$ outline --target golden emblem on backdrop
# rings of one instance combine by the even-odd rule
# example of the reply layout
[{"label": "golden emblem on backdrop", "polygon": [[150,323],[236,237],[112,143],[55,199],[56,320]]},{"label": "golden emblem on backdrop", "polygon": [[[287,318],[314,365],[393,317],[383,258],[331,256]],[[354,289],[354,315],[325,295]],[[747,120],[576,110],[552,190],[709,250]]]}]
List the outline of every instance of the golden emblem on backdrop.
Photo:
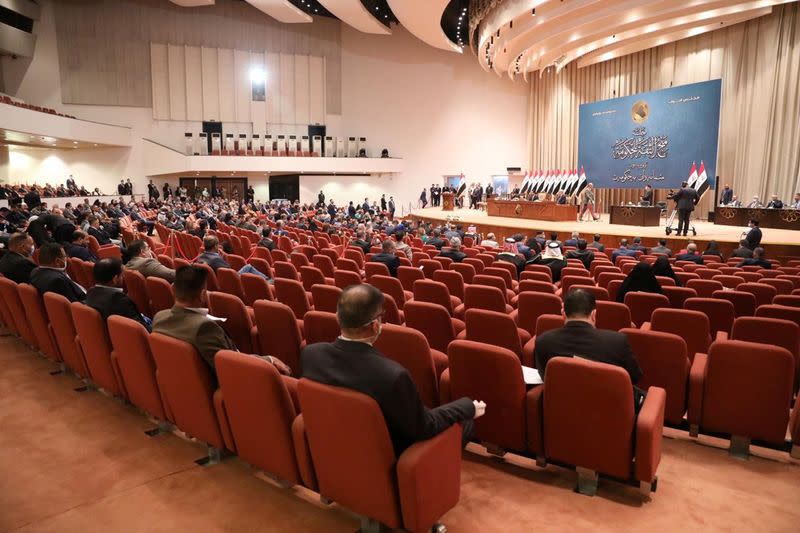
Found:
[{"label": "golden emblem on backdrop", "polygon": [[523,209],[521,204],[517,204],[514,211],[515,215],[520,216],[522,215]]},{"label": "golden emblem on backdrop", "polygon": [[800,213],[796,210],[780,210],[780,218],[785,222],[794,223],[800,220]]},{"label": "golden emblem on backdrop", "polygon": [[621,216],[624,218],[631,218],[634,216],[635,212],[634,208],[630,207],[626,207],[621,210]]},{"label": "golden emblem on backdrop", "polygon": [[644,123],[648,118],[650,113],[649,104],[643,100],[638,100],[633,106],[631,111],[631,115],[632,119],[635,123],[640,124]]},{"label": "golden emblem on backdrop", "polygon": [[731,219],[735,218],[736,214],[736,213],[733,209],[725,207],[723,207],[718,210],[718,212],[721,218],[727,219]]}]

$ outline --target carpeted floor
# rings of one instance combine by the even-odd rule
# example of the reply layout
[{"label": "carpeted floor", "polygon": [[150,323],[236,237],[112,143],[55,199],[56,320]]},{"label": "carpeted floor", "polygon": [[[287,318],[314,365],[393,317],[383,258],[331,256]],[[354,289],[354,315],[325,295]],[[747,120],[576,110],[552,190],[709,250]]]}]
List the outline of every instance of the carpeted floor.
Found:
[{"label": "carpeted floor", "polygon": [[[301,489],[282,489],[235,457],[205,469],[192,462],[204,454],[204,447],[169,434],[150,438],[142,432],[153,426],[132,408],[95,392],[74,392],[79,380],[67,375],[49,375],[54,366],[8,336],[0,338],[0,522],[0,531],[115,531],[273,531],[352,532],[358,527],[358,518],[337,506],[324,507],[314,493]],[[745,461],[729,458],[720,441],[702,439],[706,446],[691,441],[685,433],[669,431],[672,438],[665,438],[658,488],[651,501],[643,502],[635,488],[604,481],[593,499],[573,492],[575,473],[553,466],[540,470],[528,459],[508,455],[502,460],[487,456],[479,446],[469,445],[463,467],[460,505],[442,518],[450,532],[609,531],[719,531],[800,532],[800,463],[774,451],[756,450],[757,456]]]}]

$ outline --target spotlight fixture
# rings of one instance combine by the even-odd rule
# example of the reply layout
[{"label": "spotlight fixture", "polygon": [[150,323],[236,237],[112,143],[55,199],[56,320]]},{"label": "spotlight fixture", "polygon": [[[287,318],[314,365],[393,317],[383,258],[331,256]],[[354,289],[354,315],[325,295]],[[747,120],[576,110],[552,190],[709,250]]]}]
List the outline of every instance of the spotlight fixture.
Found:
[{"label": "spotlight fixture", "polygon": [[266,79],[266,73],[262,67],[258,66],[252,66],[249,72],[250,81],[255,84],[265,83]]}]

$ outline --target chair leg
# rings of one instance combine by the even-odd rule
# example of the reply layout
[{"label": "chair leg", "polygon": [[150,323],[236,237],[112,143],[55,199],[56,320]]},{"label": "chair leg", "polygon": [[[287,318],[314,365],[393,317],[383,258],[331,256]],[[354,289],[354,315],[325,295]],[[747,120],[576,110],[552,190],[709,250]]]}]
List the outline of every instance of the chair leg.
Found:
[{"label": "chair leg", "polygon": [[697,424],[690,424],[689,429],[689,435],[694,438],[698,437],[699,433],[699,425]]},{"label": "chair leg", "polygon": [[655,478],[653,482],[640,481],[640,488],[639,486],[640,493],[645,499],[649,500],[652,492],[655,492],[657,485],[657,478]]},{"label": "chair leg", "polygon": [[377,521],[368,517],[362,516],[361,519],[361,524],[358,533],[385,533],[389,531],[384,525]]},{"label": "chair leg", "polygon": [[744,436],[732,435],[730,442],[729,455],[736,458],[744,460],[750,459],[749,458],[750,437]]},{"label": "chair leg", "polygon": [[447,529],[445,525],[440,523],[435,523],[431,528],[430,532],[433,533],[447,533]]},{"label": "chair leg", "polygon": [[576,491],[583,495],[594,496],[597,491],[599,477],[596,471],[580,467],[576,467],[576,471],[578,476]]},{"label": "chair leg", "polygon": [[220,463],[222,454],[220,449],[214,447],[209,445],[208,448],[208,455],[194,461],[197,464],[201,466],[211,466]]},{"label": "chair leg", "polygon": [[482,443],[488,453],[497,457],[504,457],[507,452],[500,447],[494,444],[490,443]]},{"label": "chair leg", "polygon": [[50,375],[58,375],[64,373],[66,370],[65,363],[61,362],[60,361],[58,369],[49,372]]},{"label": "chair leg", "polygon": [[157,427],[144,431],[147,436],[153,437],[164,434],[172,433],[174,429],[174,425],[166,421],[158,421]]},{"label": "chair leg", "polygon": [[537,455],[536,458],[536,463],[537,467],[542,468],[546,468],[548,464],[547,461],[546,457]]},{"label": "chair leg", "polygon": [[793,444],[790,453],[791,458],[800,459],[800,444]]}]

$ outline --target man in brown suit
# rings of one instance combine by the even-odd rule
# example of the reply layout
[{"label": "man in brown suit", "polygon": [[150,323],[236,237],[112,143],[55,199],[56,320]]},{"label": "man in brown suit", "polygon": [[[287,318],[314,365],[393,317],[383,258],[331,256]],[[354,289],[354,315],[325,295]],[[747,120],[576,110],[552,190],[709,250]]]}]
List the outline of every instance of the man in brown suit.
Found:
[{"label": "man in brown suit", "polygon": [[[204,307],[206,300],[206,284],[208,273],[204,268],[193,266],[184,266],[177,270],[174,284],[175,304],[171,309],[163,310],[156,314],[153,321],[153,332],[163,334],[186,342],[194,346],[200,356],[209,366],[215,374],[214,357],[219,350],[237,350],[236,346],[223,329],[219,319],[208,314],[208,309]],[[290,374],[290,369],[280,360],[271,356],[264,357],[283,374]]]},{"label": "man in brown suit", "polygon": [[175,281],[175,270],[169,268],[163,265],[155,258],[146,241],[141,240],[131,242],[127,249],[130,258],[125,267],[140,272],[145,278],[151,276],[162,278],[171,283]]}]

